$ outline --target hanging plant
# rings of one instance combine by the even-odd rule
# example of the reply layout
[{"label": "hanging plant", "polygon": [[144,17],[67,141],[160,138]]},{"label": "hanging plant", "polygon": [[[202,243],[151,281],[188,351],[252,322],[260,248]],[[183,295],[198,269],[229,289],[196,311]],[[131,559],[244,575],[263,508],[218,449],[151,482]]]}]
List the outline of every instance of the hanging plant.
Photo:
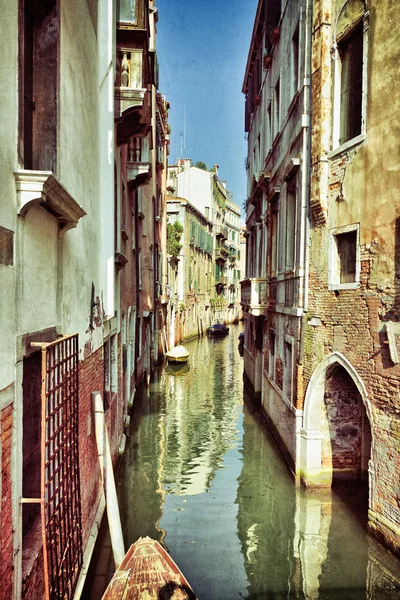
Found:
[{"label": "hanging plant", "polygon": [[172,224],[170,222],[167,226],[167,251],[170,256],[174,258],[178,258],[182,245],[180,243],[181,237],[183,230],[182,224],[177,221]]}]

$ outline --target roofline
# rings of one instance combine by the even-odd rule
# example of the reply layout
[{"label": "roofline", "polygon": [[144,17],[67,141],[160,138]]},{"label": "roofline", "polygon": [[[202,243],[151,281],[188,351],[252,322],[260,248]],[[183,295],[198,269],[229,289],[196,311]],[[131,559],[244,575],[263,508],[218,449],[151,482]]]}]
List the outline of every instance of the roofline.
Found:
[{"label": "roofline", "polygon": [[246,94],[248,90],[247,85],[247,81],[250,69],[252,65],[252,58],[254,50],[255,40],[256,42],[257,32],[258,28],[263,5],[265,0],[259,0],[254,23],[251,40],[248,56],[245,72],[242,89],[242,93]]},{"label": "roofline", "polygon": [[203,220],[209,225],[213,226],[215,224],[207,218],[201,211],[188,200],[186,198],[173,196],[168,196],[170,197],[166,197],[166,201],[167,205],[175,203],[176,204],[178,203],[182,206],[187,206],[199,217]]}]

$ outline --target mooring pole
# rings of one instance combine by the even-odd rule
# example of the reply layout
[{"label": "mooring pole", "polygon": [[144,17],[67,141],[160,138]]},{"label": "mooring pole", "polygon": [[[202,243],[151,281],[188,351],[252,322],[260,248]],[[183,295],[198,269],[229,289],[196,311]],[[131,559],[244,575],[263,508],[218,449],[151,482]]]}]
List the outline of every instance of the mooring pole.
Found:
[{"label": "mooring pole", "polygon": [[115,568],[119,567],[125,555],[124,543],[114,476],[112,461],[107,429],[105,424],[103,400],[100,392],[92,392],[93,409],[95,417],[95,427],[99,461],[103,487],[105,495],[107,513],[114,559]]}]

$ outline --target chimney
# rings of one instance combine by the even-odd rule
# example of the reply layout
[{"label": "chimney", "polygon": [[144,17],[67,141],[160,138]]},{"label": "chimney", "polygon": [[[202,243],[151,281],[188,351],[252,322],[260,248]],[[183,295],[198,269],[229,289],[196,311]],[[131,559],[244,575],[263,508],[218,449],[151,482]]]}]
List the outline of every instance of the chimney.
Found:
[{"label": "chimney", "polygon": [[190,158],[186,158],[185,160],[184,158],[184,170],[190,169],[191,167],[191,162],[192,162]]},{"label": "chimney", "polygon": [[217,176],[218,176],[218,172],[219,166],[218,164],[214,164],[214,170]]},{"label": "chimney", "polygon": [[221,182],[224,188],[225,190],[226,188],[226,180],[222,180]]}]

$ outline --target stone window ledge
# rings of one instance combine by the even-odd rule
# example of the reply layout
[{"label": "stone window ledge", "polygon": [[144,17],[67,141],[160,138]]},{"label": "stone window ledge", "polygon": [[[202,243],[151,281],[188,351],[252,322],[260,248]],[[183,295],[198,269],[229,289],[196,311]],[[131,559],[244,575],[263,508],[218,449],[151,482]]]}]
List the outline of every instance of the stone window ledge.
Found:
[{"label": "stone window ledge", "polygon": [[344,153],[348,151],[361,144],[366,138],[366,134],[363,132],[355,137],[340,145],[331,150],[328,154],[328,159],[332,159],[339,155]]},{"label": "stone window ledge", "polygon": [[16,170],[14,174],[16,182],[16,186],[18,202],[18,214],[24,218],[33,206],[39,205],[51,214],[59,221],[60,227],[60,233],[77,226],[79,219],[87,214],[57,179],[55,175],[50,171]]}]

